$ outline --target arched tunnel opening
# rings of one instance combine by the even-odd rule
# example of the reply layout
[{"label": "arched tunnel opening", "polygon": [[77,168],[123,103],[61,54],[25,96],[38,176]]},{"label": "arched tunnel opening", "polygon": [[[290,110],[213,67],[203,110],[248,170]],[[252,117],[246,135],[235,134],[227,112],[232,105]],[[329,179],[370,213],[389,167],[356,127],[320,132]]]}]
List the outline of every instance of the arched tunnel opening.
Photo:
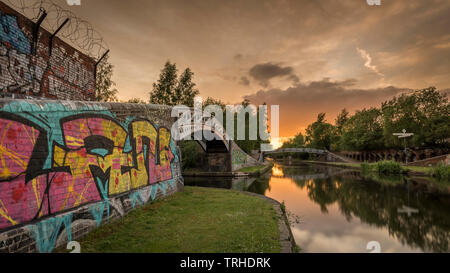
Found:
[{"label": "arched tunnel opening", "polygon": [[182,140],[178,142],[182,157],[182,172],[231,172],[231,155],[223,140],[213,140],[209,141],[203,140]]}]

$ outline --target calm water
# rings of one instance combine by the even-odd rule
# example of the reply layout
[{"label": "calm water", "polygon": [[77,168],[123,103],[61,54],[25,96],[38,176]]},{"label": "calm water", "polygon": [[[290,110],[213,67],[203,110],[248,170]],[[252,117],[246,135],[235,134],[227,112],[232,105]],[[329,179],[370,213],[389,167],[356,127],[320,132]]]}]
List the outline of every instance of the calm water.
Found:
[{"label": "calm water", "polygon": [[265,195],[285,203],[290,216],[292,230],[296,242],[304,252],[371,252],[366,248],[369,241],[378,241],[382,252],[450,252],[450,196],[423,190],[408,178],[393,178],[365,177],[354,171],[342,169],[308,165],[286,166],[276,164],[271,172],[262,177],[238,179],[222,178],[185,178],[185,185],[228,188],[254,192]]}]

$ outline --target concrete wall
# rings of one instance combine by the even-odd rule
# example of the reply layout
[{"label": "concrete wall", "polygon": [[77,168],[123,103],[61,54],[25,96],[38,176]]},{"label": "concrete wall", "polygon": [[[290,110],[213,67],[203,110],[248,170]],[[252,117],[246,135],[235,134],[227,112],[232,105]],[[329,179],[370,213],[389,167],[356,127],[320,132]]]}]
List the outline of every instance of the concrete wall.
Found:
[{"label": "concrete wall", "polygon": [[231,152],[230,150],[231,155],[232,171],[236,171],[242,168],[254,166],[263,164],[257,160],[243,151],[233,140],[231,146]]},{"label": "concrete wall", "polygon": [[68,241],[75,240],[85,233],[111,219],[123,216],[135,207],[180,190],[183,186],[179,156],[179,149],[170,134],[170,129],[174,120],[170,116],[171,108],[162,106],[130,104],[57,101],[45,100],[37,101],[0,99],[0,252],[51,252],[56,246],[64,246]]},{"label": "concrete wall", "polygon": [[53,40],[53,47],[49,48],[51,34],[41,27],[37,33],[36,40],[33,39],[33,30],[35,26],[33,22],[12,9],[0,1],[0,97],[39,98],[50,98],[68,100],[77,100],[92,101],[95,97],[95,61],[56,37]]}]

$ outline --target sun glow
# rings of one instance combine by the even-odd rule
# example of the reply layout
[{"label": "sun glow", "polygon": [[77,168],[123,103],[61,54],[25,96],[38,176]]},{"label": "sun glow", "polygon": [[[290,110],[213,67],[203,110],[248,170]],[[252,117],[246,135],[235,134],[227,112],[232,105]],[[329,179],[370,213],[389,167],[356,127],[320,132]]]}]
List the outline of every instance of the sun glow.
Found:
[{"label": "sun glow", "polygon": [[273,149],[277,149],[281,147],[283,144],[285,142],[292,138],[293,137],[280,137],[276,138],[272,138],[270,142],[270,145],[271,143]]}]

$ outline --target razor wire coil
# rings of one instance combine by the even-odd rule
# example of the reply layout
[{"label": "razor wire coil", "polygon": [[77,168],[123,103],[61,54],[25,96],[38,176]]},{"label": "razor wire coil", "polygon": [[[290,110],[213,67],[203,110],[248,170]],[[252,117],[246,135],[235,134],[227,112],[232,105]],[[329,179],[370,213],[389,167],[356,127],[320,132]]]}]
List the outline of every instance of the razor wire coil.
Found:
[{"label": "razor wire coil", "polygon": [[109,49],[108,45],[99,32],[95,30],[89,22],[78,17],[72,12],[63,8],[56,4],[51,0],[3,0],[1,1],[30,19],[31,20],[36,23],[44,11],[48,14],[40,26],[42,27],[51,33],[54,33],[63,23],[68,18],[70,19],[64,27],[59,31],[57,36],[63,40],[76,48],[85,54],[97,60]]}]

